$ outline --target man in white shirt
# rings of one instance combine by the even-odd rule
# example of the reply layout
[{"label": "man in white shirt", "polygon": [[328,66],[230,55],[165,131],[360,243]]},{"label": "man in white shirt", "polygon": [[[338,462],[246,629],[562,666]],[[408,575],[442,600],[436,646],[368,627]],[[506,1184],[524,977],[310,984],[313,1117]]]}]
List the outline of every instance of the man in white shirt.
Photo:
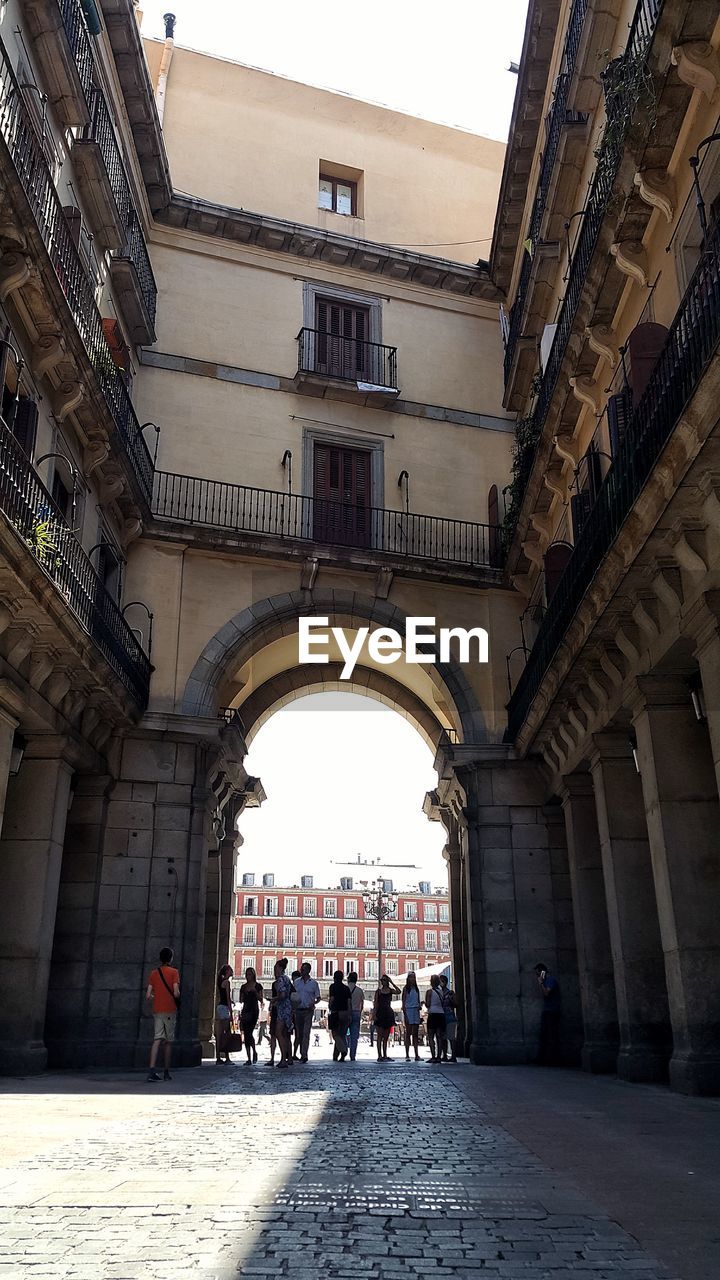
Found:
[{"label": "man in white shirt", "polygon": [[351,1011],[352,1015],[349,1033],[350,1041],[350,1060],[355,1061],[361,1025],[361,1020],[365,999],[364,991],[358,984],[358,974],[352,971],[348,976],[347,983],[351,993]]},{"label": "man in white shirt", "polygon": [[315,1007],[320,998],[320,989],[317,982],[310,977],[311,965],[306,962],[301,965],[300,975],[295,981],[295,990],[300,998],[295,1010],[302,1063],[307,1063],[308,1059],[309,1041]]}]

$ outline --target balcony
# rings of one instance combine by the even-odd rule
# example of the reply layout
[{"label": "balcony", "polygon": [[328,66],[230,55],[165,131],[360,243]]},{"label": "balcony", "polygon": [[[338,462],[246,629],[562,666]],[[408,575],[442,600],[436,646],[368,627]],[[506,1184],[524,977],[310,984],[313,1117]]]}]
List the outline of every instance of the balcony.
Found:
[{"label": "balcony", "polygon": [[128,230],[125,245],[110,257],[110,271],[114,288],[128,324],[131,338],[134,343],[150,345],[156,341],[156,334],[154,325],[157,301],[157,288],[144,237],[137,221],[133,220]]},{"label": "balcony", "polygon": [[3,45],[0,40],[0,162],[4,168],[8,163],[2,154],[6,154],[39,236],[43,243],[88,360],[93,370],[115,428],[111,435],[112,442],[119,447],[127,465],[129,477],[144,507],[149,506],[152,492],[153,464],[124,381],[113,360],[103,332],[102,321],[85,267],[76,249],[39,139],[33,126]]},{"label": "balcony", "polygon": [[602,484],[596,502],[579,533],[574,550],[545,613],[527,664],[508,705],[508,738],[516,738],[534,698],[560,644],[586,592],[639,495],[685,407],[697,389],[706,368],[720,344],[720,222],[716,224],[670,330],[666,344],[637,407],[632,411],[616,456]]},{"label": "balcony", "polygon": [[93,64],[90,44],[79,0],[25,0],[24,9],[44,88],[52,105],[63,124],[70,127],[85,126],[90,122],[89,106]]},{"label": "balcony", "polygon": [[94,231],[104,248],[117,251],[125,246],[130,208],[130,194],[123,162],[108,109],[101,93],[96,91],[93,100],[91,120],[73,144],[72,157],[78,184],[87,208],[88,216]]},{"label": "balcony", "polygon": [[295,388],[305,394],[354,402],[381,407],[396,400],[400,394],[397,384],[397,348],[333,334],[321,330],[302,328],[298,335],[298,370],[295,376]]},{"label": "balcony", "polygon": [[501,559],[496,527],[443,517],[369,507],[348,505],[332,501],[164,472],[156,472],[152,513],[161,520],[173,521],[183,525],[226,531],[228,535],[254,535],[254,550],[266,539],[268,553],[275,553],[294,542],[303,556],[309,556],[317,546],[363,553],[361,560],[401,568],[411,562],[475,570],[500,571]]},{"label": "balcony", "polygon": [[148,700],[151,664],[114,600],[107,591],[85,552],[35,473],[29,460],[5,424],[0,419],[0,509],[12,529],[23,541],[47,580],[47,592],[57,592],[84,632],[92,641],[140,709],[144,709]]}]

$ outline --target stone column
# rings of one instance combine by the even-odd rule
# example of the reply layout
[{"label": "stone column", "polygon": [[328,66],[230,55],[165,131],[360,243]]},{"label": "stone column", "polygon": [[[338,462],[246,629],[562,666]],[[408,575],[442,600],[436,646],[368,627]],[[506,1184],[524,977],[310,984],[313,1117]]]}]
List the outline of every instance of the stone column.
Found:
[{"label": "stone column", "polygon": [[698,663],[707,715],[707,725],[709,734],[718,789],[720,790],[720,591],[707,592],[704,601],[704,618],[699,621],[695,653]]},{"label": "stone column", "polygon": [[615,988],[620,1029],[620,1047],[617,1068],[619,1077],[633,1081],[666,1081],[672,1042],[664,962],[641,782],[635,766],[627,733],[600,733],[593,738],[595,749],[591,761],[615,978]]},{"label": "stone column", "polygon": [[18,727],[18,721],[0,705],[0,832],[2,828],[3,818],[8,784],[10,776],[9,772],[11,760],[11,754],[15,732]]},{"label": "stone column", "polygon": [[0,1071],[9,1074],[27,1074],[44,1070],[48,1058],[43,1035],[63,844],[73,768],[66,760],[67,740],[49,735],[29,739],[20,771],[8,785],[0,851],[3,891],[0,901],[0,990],[3,994],[0,1018]]},{"label": "stone column", "polygon": [[670,1067],[671,1086],[684,1093],[711,1094],[720,1092],[720,829],[720,806],[708,727],[696,720],[684,678],[640,677],[634,711],[643,792],[664,955],[674,1044]]},{"label": "stone column", "polygon": [[448,832],[448,842],[443,851],[448,870],[450,913],[450,945],[453,988],[457,999],[457,1015],[458,1021],[456,1043],[456,1051],[463,1052],[466,1036],[464,965],[465,963],[463,942],[462,897],[461,885],[463,872],[459,840],[456,832]]},{"label": "stone column", "polygon": [[562,802],[566,829],[584,1034],[582,1064],[585,1070],[598,1073],[615,1071],[618,1048],[618,1019],[602,864],[592,780],[588,773],[574,773],[563,778]]},{"label": "stone column", "polygon": [[234,954],[231,955],[231,928],[234,924],[236,895],[234,891],[237,854],[239,838],[234,823],[217,849],[211,849],[208,860],[202,982],[201,987],[199,1021],[199,1035],[204,1057],[215,1058],[214,1022],[217,999],[216,977],[221,965],[229,963],[234,967]]}]

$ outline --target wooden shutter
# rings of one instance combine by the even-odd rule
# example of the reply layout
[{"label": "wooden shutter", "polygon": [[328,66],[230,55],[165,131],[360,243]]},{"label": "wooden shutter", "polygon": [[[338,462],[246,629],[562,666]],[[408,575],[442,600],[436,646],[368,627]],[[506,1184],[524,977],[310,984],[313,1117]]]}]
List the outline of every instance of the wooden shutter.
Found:
[{"label": "wooden shutter", "polygon": [[500,538],[499,499],[497,484],[490,487],[488,498],[489,549],[490,566],[497,567],[500,562],[500,551],[501,547]]},{"label": "wooden shutter", "polygon": [[628,337],[628,350],[630,367],[629,378],[632,388],[633,407],[637,406],[643,394],[667,339],[668,329],[659,323],[647,322],[636,326]]},{"label": "wooden shutter", "polygon": [[317,540],[364,547],[369,542],[371,493],[370,452],[317,443],[314,452],[314,535]]},{"label": "wooden shutter", "polygon": [[632,411],[631,396],[629,390],[610,396],[607,406],[608,427],[611,457],[616,458],[621,448],[622,443],[629,429]]},{"label": "wooden shutter", "polygon": [[556,591],[564,572],[573,552],[573,548],[569,543],[559,542],[549,545],[544,557],[546,598],[548,605]]},{"label": "wooden shutter", "polygon": [[38,404],[28,396],[20,396],[13,425],[13,434],[20,446],[28,457],[32,458],[35,446],[38,417]]},{"label": "wooden shutter", "polygon": [[63,206],[63,212],[71,237],[76,248],[80,251],[82,231],[82,216],[80,210],[74,206]]},{"label": "wooden shutter", "polygon": [[351,380],[365,380],[367,368],[367,337],[369,329],[369,312],[367,308],[357,307],[328,299],[318,299],[316,303],[316,318],[318,362],[318,371],[339,378]]}]

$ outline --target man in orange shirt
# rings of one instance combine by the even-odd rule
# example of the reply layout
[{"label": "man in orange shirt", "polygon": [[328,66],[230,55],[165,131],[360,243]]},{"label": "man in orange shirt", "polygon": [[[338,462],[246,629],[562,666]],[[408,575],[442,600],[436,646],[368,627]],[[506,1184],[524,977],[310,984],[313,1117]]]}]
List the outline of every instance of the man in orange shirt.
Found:
[{"label": "man in orange shirt", "polygon": [[155,1069],[161,1042],[164,1046],[164,1080],[171,1080],[169,1069],[180,999],[180,976],[178,970],[172,966],[173,951],[166,947],[161,950],[159,956],[160,964],[149,976],[146,992],[146,999],[152,1004],[154,1020],[154,1033],[150,1056],[148,1082],[160,1082],[160,1077]]}]

